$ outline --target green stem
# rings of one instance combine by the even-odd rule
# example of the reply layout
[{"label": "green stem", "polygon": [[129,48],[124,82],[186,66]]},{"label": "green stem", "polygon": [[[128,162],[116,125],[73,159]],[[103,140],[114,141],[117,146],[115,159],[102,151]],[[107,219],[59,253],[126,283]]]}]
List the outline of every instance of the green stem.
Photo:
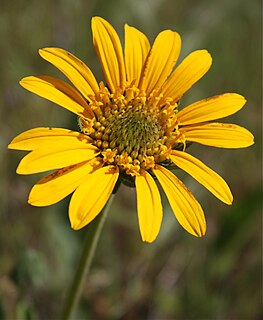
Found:
[{"label": "green stem", "polygon": [[94,255],[103,226],[107,216],[111,203],[113,199],[114,195],[112,195],[104,208],[94,221],[91,226],[92,226],[91,231],[89,227],[87,232],[82,253],[80,259],[78,266],[75,273],[73,281],[67,295],[62,313],[61,320],[67,320],[72,319],[73,316],[80,299],[83,288],[88,272],[89,272]]}]

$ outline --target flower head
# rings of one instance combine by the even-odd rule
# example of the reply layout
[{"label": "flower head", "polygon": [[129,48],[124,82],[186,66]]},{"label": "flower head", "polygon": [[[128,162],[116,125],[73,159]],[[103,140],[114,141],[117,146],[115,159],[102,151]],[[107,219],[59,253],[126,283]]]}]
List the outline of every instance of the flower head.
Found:
[{"label": "flower head", "polygon": [[139,226],[143,241],[152,242],[158,235],[162,219],[162,206],[159,192],[155,181],[158,180],[165,193],[179,223],[190,233],[196,236],[204,236],[206,229],[206,222],[201,206],[187,188],[169,169],[180,168],[188,173],[224,203],[232,204],[232,194],[226,182],[215,172],[195,157],[186,152],[187,146],[194,142],[205,145],[224,148],[241,148],[253,145],[253,136],[249,131],[237,125],[221,123],[211,121],[231,115],[241,109],[246,101],[242,96],[234,93],[228,93],[201,100],[178,111],[178,102],[186,91],[202,77],[210,68],[212,61],[210,54],[205,50],[198,50],[190,54],[172,71],[180,53],[181,41],[179,34],[170,30],[161,31],[151,47],[146,36],[135,28],[125,25],[125,46],[123,52],[120,40],[112,26],[101,17],[93,17],[92,22],[93,42],[103,70],[106,81],[98,83],[90,69],[81,61],[69,52],[58,48],[44,48],[39,51],[40,56],[61,70],[76,88],[63,81],[47,76],[32,76],[22,79],[20,83],[24,88],[59,105],[77,115],[79,120],[80,132],[59,128],[37,128],[29,130],[15,137],[8,148],[32,151],[21,160],[17,170],[18,174],[30,174],[52,170],[56,170],[39,181],[32,189],[29,196],[29,203],[36,206],[46,206],[56,203],[74,191],[69,206],[69,216],[73,229],[80,229],[93,220],[100,212],[114,190],[117,183],[122,182],[136,188]]}]

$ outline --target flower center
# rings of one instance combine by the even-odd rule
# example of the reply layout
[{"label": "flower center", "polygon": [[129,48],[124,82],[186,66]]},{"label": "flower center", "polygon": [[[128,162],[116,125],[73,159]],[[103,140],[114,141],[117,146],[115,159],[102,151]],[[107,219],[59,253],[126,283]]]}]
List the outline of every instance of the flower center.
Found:
[{"label": "flower center", "polygon": [[146,155],[148,149],[154,146],[159,140],[163,134],[161,127],[155,117],[144,109],[142,105],[134,106],[129,105],[126,110],[122,109],[119,113],[110,115],[105,122],[107,128],[111,135],[102,136],[102,140],[110,142],[109,143],[110,148],[117,148],[120,153],[124,150],[129,154],[133,154],[136,159],[136,154],[140,153]]},{"label": "flower center", "polygon": [[134,87],[127,87],[124,94],[117,92],[110,94],[105,86],[101,85],[101,90],[96,95],[90,105],[95,115],[91,125],[86,119],[80,119],[82,131],[87,134],[94,140],[94,144],[100,149],[105,163],[119,166],[122,171],[130,175],[139,175],[141,169],[147,170],[154,167],[155,163],[160,163],[165,160],[173,148],[179,142],[179,134],[177,124],[176,109],[177,105],[172,105],[167,101],[162,101],[162,96],[155,94],[151,94],[147,99],[145,93]]}]

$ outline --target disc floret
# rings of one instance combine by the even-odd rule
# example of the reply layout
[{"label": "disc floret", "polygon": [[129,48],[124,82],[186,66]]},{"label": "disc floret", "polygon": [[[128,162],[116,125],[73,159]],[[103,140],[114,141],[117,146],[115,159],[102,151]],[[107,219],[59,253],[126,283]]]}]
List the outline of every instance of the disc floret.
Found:
[{"label": "disc floret", "polygon": [[168,157],[172,149],[179,141],[179,134],[176,115],[177,109],[177,105],[163,99],[162,95],[155,91],[147,98],[145,92],[137,88],[133,85],[127,86],[123,93],[119,90],[111,94],[104,85],[100,83],[100,90],[93,99],[90,105],[95,115],[94,120],[88,122],[82,119],[81,122],[82,131],[87,134],[93,139],[94,143],[100,150],[105,164],[112,164],[117,166],[128,175],[140,175],[141,169],[148,170],[154,167],[156,163],[160,163]]}]

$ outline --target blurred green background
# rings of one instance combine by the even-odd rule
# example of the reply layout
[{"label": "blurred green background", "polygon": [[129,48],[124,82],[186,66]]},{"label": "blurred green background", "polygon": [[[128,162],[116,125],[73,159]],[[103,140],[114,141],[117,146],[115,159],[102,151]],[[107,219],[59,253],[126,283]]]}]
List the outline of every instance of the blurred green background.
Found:
[{"label": "blurred green background", "polygon": [[0,319],[56,319],[77,264],[86,229],[77,232],[70,229],[67,211],[69,198],[51,207],[38,208],[27,205],[27,196],[31,187],[42,175],[18,176],[14,171],[24,152],[7,151],[6,146],[17,133],[38,126],[53,126],[77,129],[77,119],[70,113],[22,89],[17,82],[24,76],[44,74],[61,77],[58,71],[39,57],[37,51],[40,47],[53,46],[61,47],[75,54],[89,65],[99,79],[104,79],[92,45],[90,22],[92,16],[99,15],[109,20],[123,39],[123,25],[127,23],[140,29],[152,40],[163,29],[177,30],[181,35],[183,42],[180,60],[193,50],[207,48],[213,56],[213,66],[208,74],[193,87],[182,99],[181,106],[222,92],[236,92],[245,96],[248,102],[240,112],[224,121],[244,125],[255,134],[256,144],[248,149],[228,150],[197,146],[191,147],[191,152],[219,173],[228,181],[234,196],[233,206],[225,206],[191,178],[179,171],[179,176],[199,200],[206,214],[208,229],[205,238],[198,239],[189,235],[179,226],[164,197],[164,220],[159,237],[152,245],[142,243],[138,229],[135,195],[134,189],[122,186],[119,190],[104,229],[76,319],[229,319],[241,320],[262,319],[261,304],[262,285],[261,280],[261,176],[261,123],[262,119],[261,94],[261,1],[234,0],[202,1],[164,0],[74,0],[46,1],[2,0],[0,15],[1,61],[0,84],[0,118],[1,122],[0,149]]}]

